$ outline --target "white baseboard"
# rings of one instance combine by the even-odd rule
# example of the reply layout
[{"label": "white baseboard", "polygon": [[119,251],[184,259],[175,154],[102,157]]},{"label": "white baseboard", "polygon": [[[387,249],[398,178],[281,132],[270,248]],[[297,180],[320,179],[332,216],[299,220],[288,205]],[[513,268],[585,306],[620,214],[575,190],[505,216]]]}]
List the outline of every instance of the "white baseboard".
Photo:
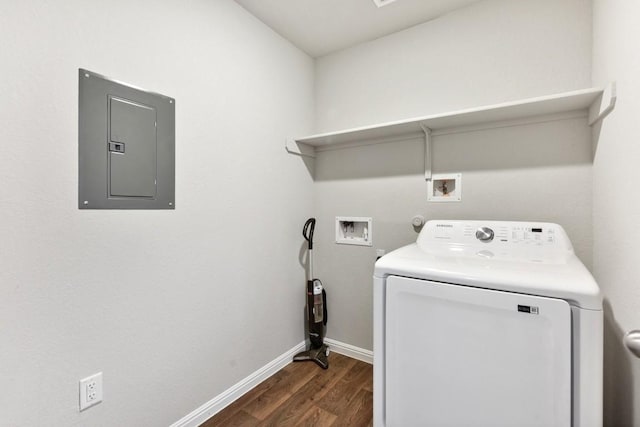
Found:
[{"label": "white baseboard", "polygon": [[[305,343],[304,341],[294,347],[237,383],[173,424],[169,427],[197,427],[229,405],[259,384],[292,362],[292,359],[295,354],[305,349]],[[336,352],[341,352],[336,349]]]},{"label": "white baseboard", "polygon": [[331,352],[335,352],[373,365],[373,352],[369,350],[363,349],[355,346],[331,339],[325,337],[324,341],[329,347]]},{"label": "white baseboard", "polygon": [[[295,354],[305,349],[306,343],[303,341],[253,373],[171,425],[170,427],[197,427],[229,405],[262,382],[292,362],[292,359]],[[330,351],[344,355],[371,364],[373,363],[373,352],[325,337],[324,342],[329,346]]]}]

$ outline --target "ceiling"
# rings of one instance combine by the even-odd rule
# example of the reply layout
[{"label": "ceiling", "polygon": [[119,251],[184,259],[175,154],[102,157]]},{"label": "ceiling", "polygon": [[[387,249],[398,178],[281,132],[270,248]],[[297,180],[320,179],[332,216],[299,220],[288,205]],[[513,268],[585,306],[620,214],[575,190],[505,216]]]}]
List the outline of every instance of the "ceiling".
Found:
[{"label": "ceiling", "polygon": [[234,0],[271,28],[313,57],[317,57],[384,36],[430,20],[449,12],[466,6],[480,0],[405,0],[389,1],[386,6],[379,8],[375,5],[373,0]]}]

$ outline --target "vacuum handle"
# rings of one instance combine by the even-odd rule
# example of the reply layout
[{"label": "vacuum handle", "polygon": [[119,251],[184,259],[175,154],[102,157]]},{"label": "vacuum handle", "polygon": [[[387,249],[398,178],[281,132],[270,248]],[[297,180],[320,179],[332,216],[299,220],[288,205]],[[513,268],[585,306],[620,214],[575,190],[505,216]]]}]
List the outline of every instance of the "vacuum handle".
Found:
[{"label": "vacuum handle", "polygon": [[323,287],[322,293],[323,305],[323,324],[326,326],[328,319],[327,303],[326,292]]},{"label": "vacuum handle", "polygon": [[315,227],[316,219],[314,218],[309,218],[304,225],[302,234],[305,239],[308,243],[308,249],[311,250],[313,249],[313,236]]}]

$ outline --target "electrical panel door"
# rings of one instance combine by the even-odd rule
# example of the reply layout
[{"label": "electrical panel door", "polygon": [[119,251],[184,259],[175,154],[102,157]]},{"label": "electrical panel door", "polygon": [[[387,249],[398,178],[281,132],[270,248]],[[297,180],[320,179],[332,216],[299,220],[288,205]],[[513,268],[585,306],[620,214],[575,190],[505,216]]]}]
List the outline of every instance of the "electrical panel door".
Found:
[{"label": "electrical panel door", "polygon": [[155,197],[156,193],[156,114],[155,108],[128,100],[110,97],[110,118],[109,159],[110,196],[131,197]]},{"label": "electrical panel door", "polygon": [[79,207],[83,209],[175,209],[175,101],[171,98],[131,87],[86,70],[81,69],[79,76],[80,99],[79,106]]}]

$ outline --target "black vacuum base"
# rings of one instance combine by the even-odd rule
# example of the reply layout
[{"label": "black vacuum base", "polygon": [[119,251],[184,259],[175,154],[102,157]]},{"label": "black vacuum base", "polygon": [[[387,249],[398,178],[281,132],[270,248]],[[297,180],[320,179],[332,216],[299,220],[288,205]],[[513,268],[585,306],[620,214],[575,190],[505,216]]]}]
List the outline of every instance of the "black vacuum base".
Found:
[{"label": "black vacuum base", "polygon": [[328,360],[329,351],[329,347],[324,344],[317,348],[310,348],[309,350],[296,354],[293,358],[293,362],[306,361],[313,361],[321,367],[321,368],[326,369],[329,367]]}]

